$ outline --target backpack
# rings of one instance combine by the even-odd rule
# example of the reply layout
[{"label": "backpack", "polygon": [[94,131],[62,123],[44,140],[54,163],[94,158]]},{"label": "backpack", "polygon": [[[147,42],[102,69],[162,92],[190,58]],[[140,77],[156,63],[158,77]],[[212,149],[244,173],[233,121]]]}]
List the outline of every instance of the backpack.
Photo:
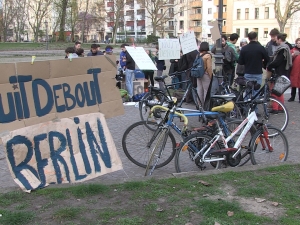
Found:
[{"label": "backpack", "polygon": [[132,97],[132,99],[134,102],[138,102],[143,98],[146,93],[140,93],[142,94],[137,94]]},{"label": "backpack", "polygon": [[232,48],[230,46],[226,45],[224,49],[224,56],[226,61],[233,64],[235,60],[234,59],[234,54],[232,50],[231,50]]},{"label": "backpack", "polygon": [[191,76],[195,78],[202,78],[204,76],[205,72],[206,71],[204,67],[204,62],[202,57],[206,54],[202,55],[198,56],[200,55],[198,55],[193,63],[193,68],[191,70]]}]

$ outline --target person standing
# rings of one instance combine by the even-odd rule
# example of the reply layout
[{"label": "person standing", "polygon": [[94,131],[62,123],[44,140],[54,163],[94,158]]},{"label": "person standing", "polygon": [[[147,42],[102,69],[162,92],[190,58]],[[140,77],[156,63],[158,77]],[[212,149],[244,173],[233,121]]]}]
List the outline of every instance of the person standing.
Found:
[{"label": "person standing", "polygon": [[95,56],[104,55],[101,51],[97,50],[100,48],[100,45],[98,45],[94,43],[94,44],[91,45],[91,49],[90,52],[88,52],[87,56]]},{"label": "person standing", "polygon": [[[278,46],[278,47],[274,53],[273,57],[273,61],[268,65],[267,70],[270,71],[273,69],[275,69],[277,75],[284,75],[288,77],[289,77],[289,72],[292,65],[292,58],[289,46],[285,44],[285,40],[286,34],[279,33],[276,37],[275,39]],[[277,114],[284,111],[282,110],[278,104],[274,103],[272,105],[272,109],[269,113]],[[273,94],[271,95],[282,103],[284,103],[284,98],[283,93],[281,96],[277,96]]]},{"label": "person standing", "polygon": [[290,73],[291,89],[291,96],[288,102],[292,102],[295,100],[296,92],[296,91],[298,87],[299,102],[300,104],[300,55],[300,38],[297,38],[295,42],[295,46],[291,51],[293,63],[293,66]]},{"label": "person standing", "polygon": [[[236,68],[236,74],[239,76],[244,76],[244,65],[241,65],[237,63]],[[239,52],[240,52],[242,48],[248,44],[248,43],[246,39],[242,39],[240,43],[240,48]]]},{"label": "person standing", "polygon": [[[192,67],[195,60],[198,54],[199,54],[198,49],[195,50],[186,54],[185,58],[187,62],[187,69],[188,69]],[[185,75],[188,80],[189,78],[192,82],[193,87],[196,88],[197,86],[197,78],[192,77],[190,76],[191,72],[190,69],[189,71],[187,71]],[[189,103],[193,102],[193,99],[191,90],[188,91],[186,98],[186,103]],[[199,42],[198,39],[196,39],[197,47]]]},{"label": "person standing", "polygon": [[200,57],[202,57],[204,64],[205,74],[200,78],[196,78],[197,80],[197,92],[201,102],[202,107],[203,106],[205,102],[210,83],[212,76],[212,58],[210,54],[208,53],[209,49],[209,43],[207,42],[201,42],[199,52],[200,50]]},{"label": "person standing", "polygon": [[125,78],[126,86],[128,93],[129,97],[129,101],[132,101],[133,93],[133,81],[135,78],[135,72],[134,74],[135,68],[135,62],[126,49],[125,46],[129,46],[128,44],[124,44],[122,45],[125,51],[125,58],[126,64],[125,69],[126,67],[125,74],[126,75]]},{"label": "person standing", "polygon": [[[267,64],[269,60],[269,58],[266,50],[257,40],[257,33],[255,32],[251,32],[248,34],[249,44],[245,46],[241,49],[241,50],[238,62],[240,65],[244,65],[244,77],[248,80],[256,80],[258,84],[262,83],[263,70],[262,72],[263,64],[263,63]],[[253,95],[254,95],[258,92],[255,90],[253,90]]]},{"label": "person standing", "polygon": [[229,36],[229,41],[227,41],[228,46],[232,48],[234,51],[235,61],[236,63],[239,57],[239,54],[238,53],[235,45],[237,42],[239,38],[239,35],[236,33],[234,33]]},{"label": "person standing", "polygon": [[[157,45],[156,50],[156,54],[155,59],[157,70],[157,76],[162,76],[163,72],[163,70],[167,69],[166,68],[165,64],[165,60],[159,60],[159,48]],[[164,90],[164,87],[163,82],[159,82],[159,88],[162,90]]]},{"label": "person standing", "polygon": [[274,28],[275,29],[272,29],[269,33],[271,40],[267,43],[266,48],[268,55],[270,59],[267,65],[268,66],[273,60],[274,52],[277,50],[278,46],[276,42],[276,36],[280,33],[278,29]]}]

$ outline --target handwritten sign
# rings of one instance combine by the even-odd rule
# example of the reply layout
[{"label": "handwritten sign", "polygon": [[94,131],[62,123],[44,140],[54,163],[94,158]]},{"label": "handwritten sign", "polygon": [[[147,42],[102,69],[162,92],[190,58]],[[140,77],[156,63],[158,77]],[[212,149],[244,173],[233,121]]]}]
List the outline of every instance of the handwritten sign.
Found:
[{"label": "handwritten sign", "polygon": [[159,49],[159,60],[172,59],[180,59],[180,46],[179,39],[158,39]]},{"label": "handwritten sign", "polygon": [[126,46],[126,49],[135,62],[139,68],[139,69],[144,70],[157,70],[157,69],[153,62],[149,56],[145,51],[143,47],[134,47]]},{"label": "handwritten sign", "polygon": [[197,44],[195,36],[194,31],[189,31],[185,33],[180,35],[180,42],[183,54],[186,54],[195,50],[197,50]]},{"label": "handwritten sign", "polygon": [[36,124],[50,121],[54,119],[62,118],[94,112],[103,112],[107,118],[123,114],[124,110],[119,92],[115,85],[115,80],[116,68],[103,56],[97,56],[98,57],[75,58],[71,61],[62,59],[62,60],[41,61],[31,64],[26,62],[10,63],[1,63],[0,66],[1,75],[0,80],[0,132],[9,131]]},{"label": "handwritten sign", "polygon": [[76,117],[65,118],[55,122],[49,122],[31,126],[27,128],[22,128],[11,132],[1,139],[6,147],[7,161],[14,180],[23,190],[28,192],[35,189],[44,187],[50,184],[73,183],[80,182],[94,178],[98,176],[122,169],[122,164],[112,138],[105,121],[104,115],[100,113],[92,113],[83,115]]}]

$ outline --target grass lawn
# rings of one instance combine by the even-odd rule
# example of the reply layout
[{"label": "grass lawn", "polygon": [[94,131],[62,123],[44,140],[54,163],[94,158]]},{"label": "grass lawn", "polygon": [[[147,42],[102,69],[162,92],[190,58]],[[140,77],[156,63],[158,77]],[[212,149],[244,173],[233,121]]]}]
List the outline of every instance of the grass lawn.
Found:
[{"label": "grass lawn", "polygon": [[31,224],[96,224],[129,225],[150,224],[199,225],[243,225],[248,224],[283,225],[294,225],[300,223],[300,184],[300,165],[282,165],[277,167],[271,167],[256,171],[240,172],[226,172],[222,174],[184,177],[183,178],[153,179],[113,185],[87,184],[74,185],[70,187],[54,188],[47,188],[27,194],[22,192],[11,192],[0,195],[0,224],[6,225]]},{"label": "grass lawn", "polygon": [[[14,43],[9,42],[5,43],[0,43],[0,51],[12,51],[31,50],[45,50],[46,48],[46,43],[25,43]],[[66,48],[74,45],[74,43],[66,43],[56,42],[54,43],[49,43],[48,49],[51,50],[65,50]],[[87,49],[89,49],[91,45],[91,43],[84,43],[83,45],[82,43],[82,48]],[[101,43],[101,45],[103,49],[106,45],[107,44]]]}]

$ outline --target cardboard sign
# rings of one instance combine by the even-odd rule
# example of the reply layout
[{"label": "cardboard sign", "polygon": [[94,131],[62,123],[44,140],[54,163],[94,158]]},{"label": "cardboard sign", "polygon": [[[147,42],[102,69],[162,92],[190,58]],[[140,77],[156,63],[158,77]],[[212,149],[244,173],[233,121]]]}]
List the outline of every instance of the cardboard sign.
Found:
[{"label": "cardboard sign", "polygon": [[214,21],[214,22],[207,23],[212,27],[210,28],[212,39],[215,42],[219,39],[221,38],[221,33],[219,27],[218,21]]},{"label": "cardboard sign", "polygon": [[189,31],[180,35],[180,42],[183,54],[186,54],[195,50],[197,50],[197,45],[196,38],[194,32],[195,31]]},{"label": "cardboard sign", "polygon": [[15,182],[25,191],[29,191],[35,189],[44,187],[50,184],[73,183],[85,181],[107,173],[122,169],[122,164],[112,138],[105,121],[104,115],[100,113],[84,114],[77,117],[64,118],[55,122],[47,122],[16,130],[1,138],[6,148],[7,160],[10,170]]},{"label": "cardboard sign", "polygon": [[139,69],[144,70],[157,70],[156,66],[155,65],[149,56],[145,51],[143,47],[132,47],[126,46],[126,49],[135,62]]},{"label": "cardboard sign", "polygon": [[[124,110],[120,94],[118,89],[115,84],[115,79],[116,69],[105,56],[98,56],[96,57],[75,58],[71,61],[68,59],[44,61],[35,62],[32,64],[27,62],[7,63],[0,63],[0,69],[1,73],[0,80],[0,136],[5,132],[36,124],[73,116],[96,112],[102,112],[107,118],[123,114]],[[114,63],[115,56],[109,56]]]},{"label": "cardboard sign", "polygon": [[158,39],[159,49],[159,60],[172,59],[180,59],[180,46],[179,39]]},{"label": "cardboard sign", "polygon": [[140,94],[144,93],[144,79],[139,79],[135,81],[133,81],[133,95]]}]

